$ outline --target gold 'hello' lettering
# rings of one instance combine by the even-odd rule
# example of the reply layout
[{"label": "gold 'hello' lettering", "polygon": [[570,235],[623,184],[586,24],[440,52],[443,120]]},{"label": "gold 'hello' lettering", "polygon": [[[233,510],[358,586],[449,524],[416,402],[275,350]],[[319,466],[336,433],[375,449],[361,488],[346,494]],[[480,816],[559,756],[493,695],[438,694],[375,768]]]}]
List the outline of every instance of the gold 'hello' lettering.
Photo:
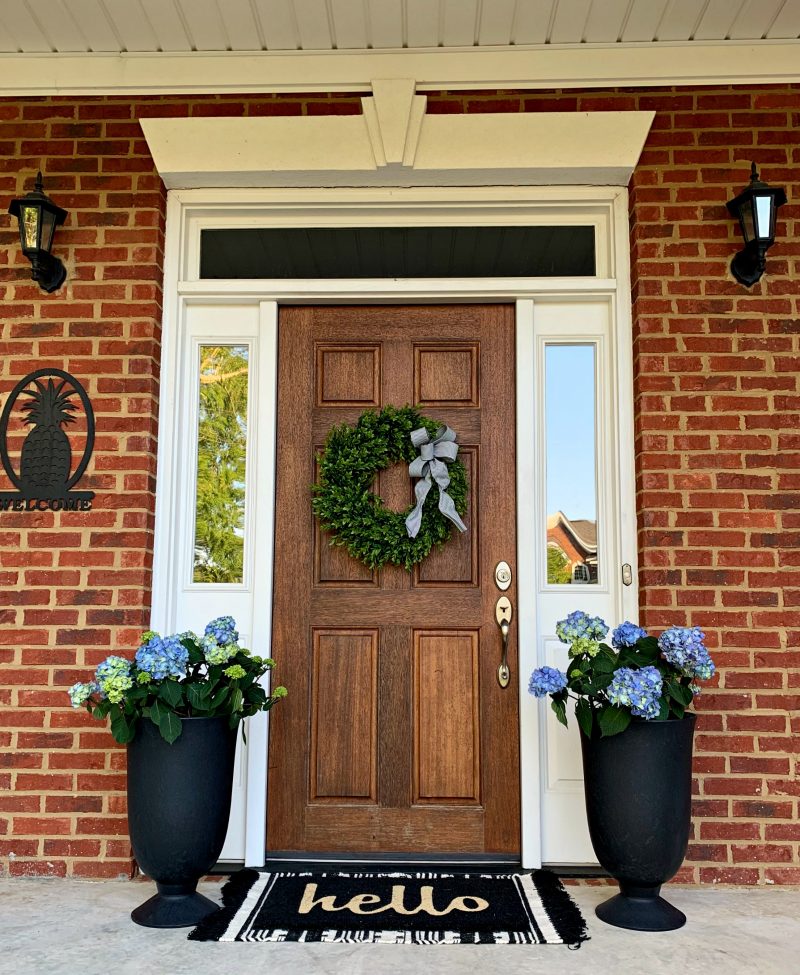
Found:
[{"label": "gold 'hello' lettering", "polygon": [[317,883],[307,883],[297,912],[301,914],[309,914],[316,906],[327,912],[349,911],[361,915],[370,915],[392,910],[399,914],[409,916],[424,913],[434,916],[443,916],[457,910],[471,913],[486,910],[489,906],[489,902],[477,896],[459,896],[452,899],[446,908],[440,910],[435,907],[433,899],[433,887],[425,884],[420,888],[419,903],[416,907],[407,907],[405,902],[406,890],[405,885],[393,885],[390,899],[388,903],[382,905],[380,896],[373,893],[362,893],[354,895],[346,902],[337,906],[335,895],[325,895],[317,896],[318,887]]}]

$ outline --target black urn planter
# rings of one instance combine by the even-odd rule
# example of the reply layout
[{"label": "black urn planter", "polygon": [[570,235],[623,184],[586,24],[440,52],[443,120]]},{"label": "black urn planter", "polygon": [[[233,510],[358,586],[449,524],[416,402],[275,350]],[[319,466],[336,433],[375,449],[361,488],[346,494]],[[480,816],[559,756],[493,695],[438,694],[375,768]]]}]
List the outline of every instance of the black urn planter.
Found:
[{"label": "black urn planter", "polygon": [[158,893],[134,910],[131,915],[133,921],[144,926],[162,928],[193,926],[218,909],[218,905],[196,891],[197,883],[217,861],[223,846],[229,820],[236,737],[236,731],[228,727],[228,716],[182,718],[182,733],[172,745],[166,742],[150,720],[140,720],[135,737],[128,746],[128,817],[130,837],[135,858],[141,870],[156,883]]},{"label": "black urn planter", "polygon": [[599,919],[619,927],[642,931],[669,931],[685,925],[686,916],[660,896],[660,887],[676,874],[685,856],[690,831],[693,733],[697,716],[688,712],[683,719],[653,720],[634,719],[623,733],[605,738],[581,735],[587,815],[590,837],[599,862],[619,883],[620,893],[595,908]]}]

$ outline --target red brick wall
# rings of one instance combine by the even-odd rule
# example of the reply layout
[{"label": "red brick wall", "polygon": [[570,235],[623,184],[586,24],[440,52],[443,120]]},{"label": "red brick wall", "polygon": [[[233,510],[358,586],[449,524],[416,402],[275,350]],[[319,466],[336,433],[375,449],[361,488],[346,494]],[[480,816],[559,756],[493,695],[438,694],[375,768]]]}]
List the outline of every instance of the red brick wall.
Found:
[{"label": "red brick wall", "polygon": [[[800,883],[797,742],[800,738],[800,441],[798,376],[800,319],[800,149],[800,88],[542,93],[444,94],[429,97],[430,112],[655,109],[658,114],[631,186],[637,426],[637,461],[642,621],[655,630],[673,624],[703,626],[721,673],[701,698],[696,764],[695,837],[681,878],[694,882]],[[97,492],[92,513],[0,514],[0,870],[15,875],[117,876],[132,871],[125,832],[124,755],[105,728],[69,708],[64,691],[110,652],[131,652],[148,620],[153,517],[164,194],[136,120],[140,115],[358,113],[357,97],[233,98],[51,98],[0,102],[0,207],[29,188],[38,166],[45,172],[45,189],[71,213],[55,242],[69,272],[66,288],[48,297],[31,282],[10,217],[0,216],[0,293],[2,297],[0,394],[39,364],[64,368],[86,383],[97,413],[97,445],[85,484]],[[765,278],[749,292],[732,282],[727,268],[739,235],[723,204],[746,184],[750,158],[762,165],[764,178],[789,192]]]}]

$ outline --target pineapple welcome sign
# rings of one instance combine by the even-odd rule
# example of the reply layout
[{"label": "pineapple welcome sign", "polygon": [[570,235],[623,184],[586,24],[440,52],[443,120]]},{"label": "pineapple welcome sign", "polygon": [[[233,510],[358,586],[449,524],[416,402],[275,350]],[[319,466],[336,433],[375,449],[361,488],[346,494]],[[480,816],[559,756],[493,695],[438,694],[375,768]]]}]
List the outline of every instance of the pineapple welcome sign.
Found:
[{"label": "pineapple welcome sign", "polygon": [[[52,510],[89,511],[95,492],[73,490],[87,468],[94,446],[95,426],[93,409],[84,387],[71,374],[56,368],[41,368],[27,375],[11,390],[0,416],[0,459],[7,476],[18,491],[0,491],[0,511],[37,511]],[[74,464],[73,444],[63,428],[74,423],[73,437],[78,449],[75,453],[80,459]]]}]

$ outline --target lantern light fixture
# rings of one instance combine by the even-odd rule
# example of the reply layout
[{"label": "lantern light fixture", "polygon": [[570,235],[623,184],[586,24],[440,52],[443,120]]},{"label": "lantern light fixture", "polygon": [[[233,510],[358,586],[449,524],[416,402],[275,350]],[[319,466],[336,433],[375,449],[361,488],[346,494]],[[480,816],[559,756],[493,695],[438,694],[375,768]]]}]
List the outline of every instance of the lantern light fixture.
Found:
[{"label": "lantern light fixture", "polygon": [[771,187],[760,179],[756,164],[752,161],[750,183],[743,192],[727,203],[728,211],[738,219],[745,244],[744,248],[735,255],[731,263],[731,270],[736,280],[748,288],[756,283],[764,273],[766,265],[766,252],[774,242],[777,209],[788,201],[784,188]]},{"label": "lantern light fixture", "polygon": [[43,290],[50,293],[58,289],[66,279],[66,271],[62,262],[51,253],[55,228],[65,222],[68,212],[55,204],[43,191],[42,174],[39,170],[34,189],[24,196],[11,201],[8,212],[18,219],[21,245],[23,253],[30,261],[32,266],[32,278],[37,281]]}]

